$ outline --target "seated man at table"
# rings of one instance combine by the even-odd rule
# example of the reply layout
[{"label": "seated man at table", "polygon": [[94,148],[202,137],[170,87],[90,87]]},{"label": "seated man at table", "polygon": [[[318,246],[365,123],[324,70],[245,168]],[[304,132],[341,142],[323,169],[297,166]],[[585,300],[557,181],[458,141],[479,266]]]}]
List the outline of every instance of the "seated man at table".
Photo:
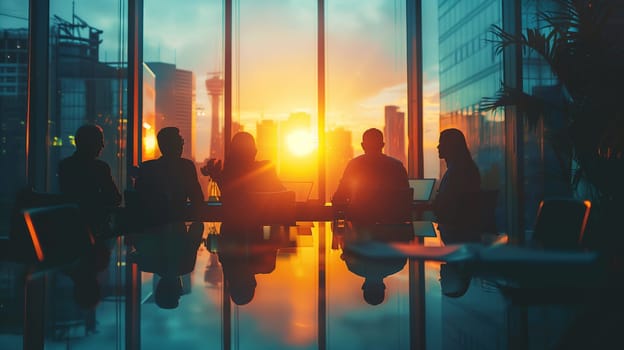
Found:
[{"label": "seated man at table", "polygon": [[60,190],[69,200],[75,200],[79,205],[86,221],[96,236],[110,234],[109,220],[113,209],[121,204],[121,195],[113,179],[109,165],[98,158],[104,147],[104,135],[101,127],[94,124],[86,124],[78,128],[75,135],[76,151],[70,156],[61,160],[58,166],[58,175]]},{"label": "seated man at table", "polygon": [[[134,186],[139,194],[139,201],[145,222],[149,224],[159,224],[168,222],[181,221],[188,219],[197,215],[197,211],[204,203],[203,193],[199,183],[195,166],[192,161],[181,157],[184,141],[176,127],[165,127],[158,132],[157,136],[158,146],[162,154],[160,158],[144,162],[139,169],[139,173]],[[191,208],[187,207],[190,201]]]},{"label": "seated man at table", "polygon": [[350,219],[386,222],[410,220],[411,195],[407,172],[402,163],[398,160],[382,153],[384,144],[382,131],[372,128],[364,132],[361,145],[365,153],[353,159],[347,164],[337,189],[332,198],[332,204],[339,210],[344,210]]}]

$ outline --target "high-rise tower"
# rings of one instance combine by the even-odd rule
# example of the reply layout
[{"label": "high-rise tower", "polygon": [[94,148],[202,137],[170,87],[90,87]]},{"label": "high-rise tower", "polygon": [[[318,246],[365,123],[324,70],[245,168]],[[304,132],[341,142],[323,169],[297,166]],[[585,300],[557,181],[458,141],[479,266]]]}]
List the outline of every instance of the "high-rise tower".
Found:
[{"label": "high-rise tower", "polygon": [[210,152],[210,158],[223,159],[223,148],[222,135],[219,124],[219,106],[220,99],[223,94],[223,80],[217,75],[215,75],[205,81],[206,89],[211,100],[211,129]]}]

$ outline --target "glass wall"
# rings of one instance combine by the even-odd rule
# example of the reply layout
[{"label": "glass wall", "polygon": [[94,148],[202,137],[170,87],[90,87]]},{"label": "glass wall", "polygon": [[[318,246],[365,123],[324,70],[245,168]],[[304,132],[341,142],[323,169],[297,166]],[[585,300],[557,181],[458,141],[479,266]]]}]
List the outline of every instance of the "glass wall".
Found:
[{"label": "glass wall", "polygon": [[327,168],[326,172],[327,184],[327,199],[331,197],[336,188],[347,162],[354,156],[364,154],[361,147],[362,133],[369,128],[378,128],[384,132],[385,144],[384,152],[402,161],[407,168],[407,80],[405,10],[405,1],[328,1],[326,7],[326,73],[327,105],[326,112]]},{"label": "glass wall", "polygon": [[3,170],[3,174],[0,180],[0,237],[8,238],[9,217],[16,191],[26,185],[26,125],[27,103],[28,45],[28,3],[16,1],[11,2],[3,1],[0,26],[0,166]]},{"label": "glass wall", "polygon": [[[490,29],[492,25],[501,25],[501,0],[493,0],[477,2],[451,1],[438,1],[439,37],[440,130],[451,128],[459,128],[465,134],[469,149],[481,173],[482,189],[499,189],[497,213],[497,225],[499,230],[505,230],[505,202],[504,198],[505,162],[504,114],[500,112],[496,113],[484,113],[479,111],[479,103],[483,97],[492,96],[499,90],[502,77],[502,57],[495,54],[494,47],[488,40],[493,39]],[[441,174],[446,170],[445,161],[440,161]]]},{"label": "glass wall", "polygon": [[[2,172],[0,179],[0,255],[4,258],[8,253],[9,224],[16,193],[27,184],[26,169],[26,137],[28,56],[29,52],[28,41],[28,21],[29,13],[28,2],[13,1],[13,2],[2,1],[0,15],[0,168]],[[0,260],[0,348],[10,350],[22,349],[24,296],[23,279],[25,272],[23,267],[17,264],[8,263]]]},{"label": "glass wall", "polygon": [[[84,124],[98,124],[104,132],[104,148],[98,158],[109,165],[114,181],[121,192],[125,190],[126,168],[126,73],[127,51],[126,42],[127,2],[113,0],[98,2],[59,0],[50,0],[49,88],[48,133],[48,192],[59,192],[57,173],[57,168],[59,161],[73,154],[76,148],[74,136],[77,129]],[[124,256],[121,239],[109,239],[97,238],[97,256],[103,265],[96,272],[97,290],[78,289],[83,285],[72,269],[47,273],[47,294],[49,299],[46,322],[46,348],[64,347],[79,349],[105,345],[111,347],[120,346],[125,341],[123,306],[123,264]],[[85,304],[90,290],[98,302]]]},{"label": "glass wall", "polygon": [[[541,118],[535,126],[525,123],[524,140],[524,199],[525,227],[531,230],[534,224],[539,203],[544,197],[553,196],[571,196],[568,179],[570,166],[567,161],[557,158],[555,148],[559,147],[556,135],[562,126],[564,119],[560,116],[550,116],[547,123]],[[522,80],[524,92],[557,104],[562,93],[557,85],[557,80],[550,70],[548,64],[531,50],[523,50]],[[557,10],[557,2],[524,0],[522,4],[522,27],[524,32],[529,28],[540,28],[545,25],[538,16],[538,12]]]}]

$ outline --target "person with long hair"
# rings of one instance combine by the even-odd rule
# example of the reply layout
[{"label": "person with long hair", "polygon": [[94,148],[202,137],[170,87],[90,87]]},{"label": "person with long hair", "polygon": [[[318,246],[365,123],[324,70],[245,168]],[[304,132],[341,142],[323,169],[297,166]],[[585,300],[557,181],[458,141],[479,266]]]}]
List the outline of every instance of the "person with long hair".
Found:
[{"label": "person with long hair", "polygon": [[242,198],[248,193],[257,192],[271,192],[284,191],[285,188],[276,174],[275,168],[271,162],[266,160],[256,161],[257,150],[253,136],[246,132],[238,132],[232,138],[228,152],[225,157],[224,162],[216,159],[209,159],[206,164],[201,169],[202,175],[209,176],[217,183],[221,191],[222,203]]},{"label": "person with long hair", "polygon": [[479,170],[471,156],[464,134],[458,129],[451,128],[443,130],[440,134],[438,149],[440,159],[445,159],[447,169],[441,180],[437,195],[433,204],[434,215],[444,243],[475,240],[472,230],[470,224],[471,218],[467,218],[464,212],[468,208],[461,208],[469,195],[480,191],[481,182]]}]

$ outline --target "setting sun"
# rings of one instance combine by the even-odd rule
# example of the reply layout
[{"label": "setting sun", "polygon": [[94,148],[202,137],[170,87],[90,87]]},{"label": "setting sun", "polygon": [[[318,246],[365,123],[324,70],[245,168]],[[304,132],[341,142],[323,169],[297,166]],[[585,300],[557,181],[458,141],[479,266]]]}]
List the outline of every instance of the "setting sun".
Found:
[{"label": "setting sun", "polygon": [[292,132],[286,137],[286,141],[287,147],[290,153],[296,156],[304,156],[309,154],[313,152],[316,147],[317,142],[311,133],[303,130],[297,130]]}]

